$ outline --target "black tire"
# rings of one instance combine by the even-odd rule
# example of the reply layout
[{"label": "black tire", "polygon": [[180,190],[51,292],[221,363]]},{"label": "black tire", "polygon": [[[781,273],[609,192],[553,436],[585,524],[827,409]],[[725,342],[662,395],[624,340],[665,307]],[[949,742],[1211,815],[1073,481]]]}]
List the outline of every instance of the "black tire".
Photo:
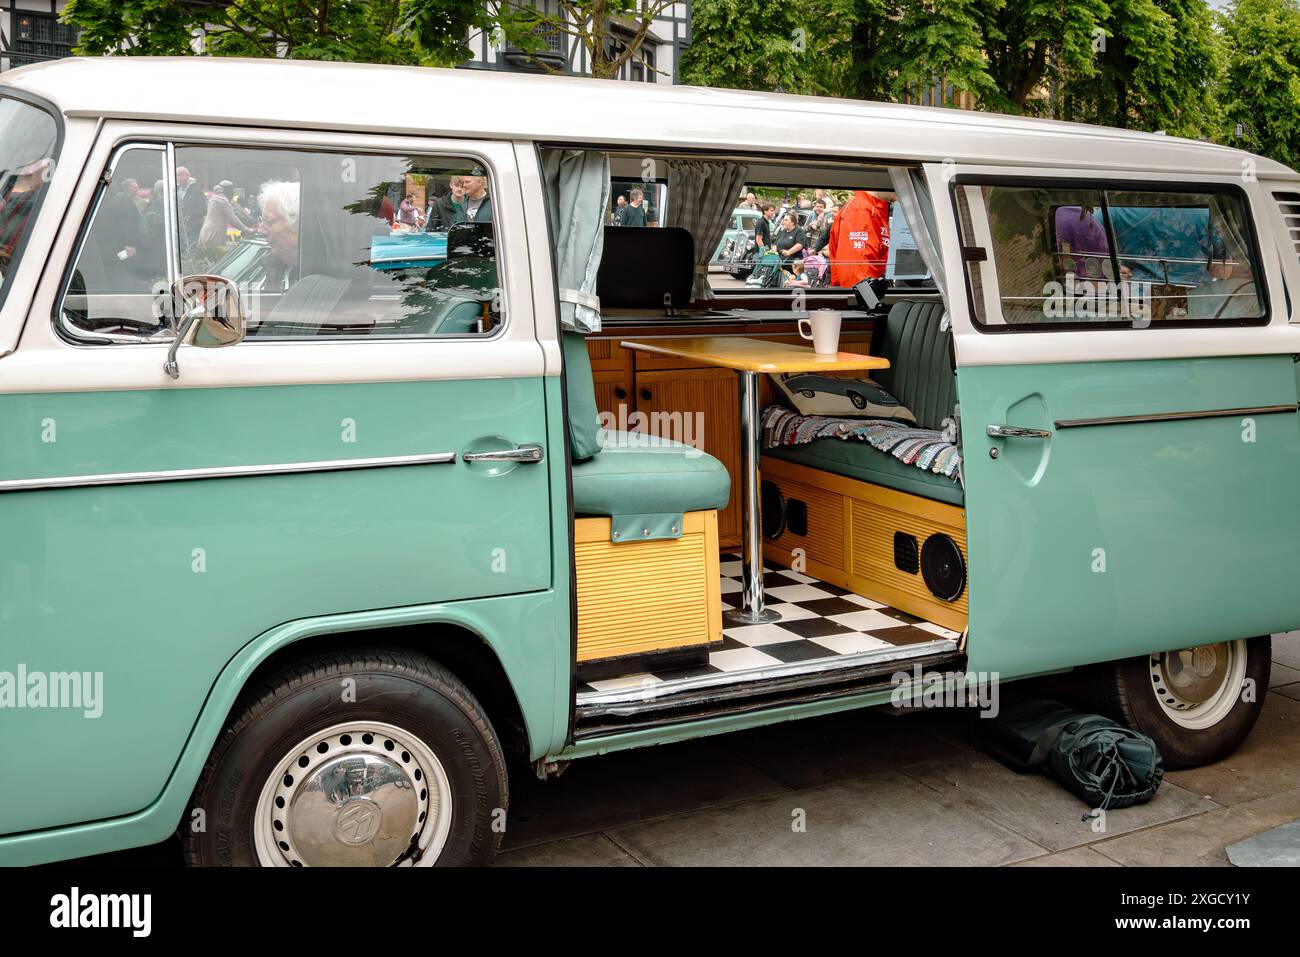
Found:
[{"label": "black tire", "polygon": [[[243,695],[208,759],[179,830],[186,864],[197,866],[257,866],[253,833],[255,813],[262,788],[280,761],[306,737],[340,723],[383,722],[407,731],[435,755],[447,777],[451,801],[450,827],[436,862],[440,866],[487,865],[496,853],[503,829],[492,824],[503,821],[509,798],[506,766],[499,740],[486,714],[465,685],[443,666],[404,649],[381,648],[331,652],[305,659],[265,678]],[[355,681],[353,698],[345,704],[341,681]],[[202,831],[191,828],[196,818],[206,821]]]},{"label": "black tire", "polygon": [[1153,655],[1146,655],[1115,662],[1101,671],[1103,701],[1112,716],[1154,740],[1167,766],[1172,769],[1196,767],[1223,759],[1238,748],[1252,729],[1262,709],[1269,682],[1271,662],[1271,637],[1266,635],[1245,640],[1245,681],[1251,682],[1253,696],[1238,692],[1230,709],[1214,723],[1204,728],[1187,728],[1173,720],[1158,699],[1157,683],[1152,674]]}]

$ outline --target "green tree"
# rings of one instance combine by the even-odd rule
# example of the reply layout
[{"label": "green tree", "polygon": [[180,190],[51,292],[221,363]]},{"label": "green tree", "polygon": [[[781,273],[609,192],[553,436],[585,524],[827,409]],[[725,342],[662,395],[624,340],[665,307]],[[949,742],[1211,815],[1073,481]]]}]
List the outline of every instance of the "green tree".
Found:
[{"label": "green tree", "polygon": [[1244,146],[1293,167],[1300,166],[1300,10],[1294,0],[1235,0],[1221,19],[1227,50],[1223,95],[1225,120],[1230,131],[1242,123],[1245,134]]},{"label": "green tree", "polygon": [[692,10],[692,43],[682,56],[680,67],[681,81],[689,84],[761,91],[811,92],[810,55],[808,45],[809,30],[798,4],[776,2],[755,3],[750,0],[695,0]]},{"label": "green tree", "polygon": [[1095,71],[1066,75],[1062,84],[1059,114],[1064,118],[1118,127],[1146,130],[1162,129],[1176,136],[1209,137],[1220,130],[1221,124],[1217,93],[1223,69],[1223,42],[1214,29],[1213,18],[1204,0],[1110,0],[1111,15],[1104,25],[1108,34],[1104,46],[1097,51]]},{"label": "green tree", "polygon": [[202,52],[217,55],[268,57],[429,65],[454,65],[470,57],[466,39],[472,29],[490,29],[496,26],[492,11],[476,0],[237,0],[208,4],[179,3],[174,0],[70,0],[62,19],[81,30],[78,52],[94,54],[184,55],[194,53],[194,36],[203,35]]},{"label": "green tree", "polygon": [[1049,92],[1065,76],[1089,77],[1096,72],[1095,49],[1103,42],[1110,9],[1105,0],[976,0],[976,18],[982,34],[981,40],[994,90],[981,97],[981,107],[1008,112],[1044,113],[1049,107]]}]

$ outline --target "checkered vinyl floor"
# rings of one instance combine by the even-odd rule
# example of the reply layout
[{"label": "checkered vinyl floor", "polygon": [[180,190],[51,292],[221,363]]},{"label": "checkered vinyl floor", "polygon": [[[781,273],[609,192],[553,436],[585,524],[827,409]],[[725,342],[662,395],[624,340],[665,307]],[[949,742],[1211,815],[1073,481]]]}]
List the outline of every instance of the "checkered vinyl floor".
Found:
[{"label": "checkered vinyl floor", "polygon": [[[724,620],[722,646],[710,653],[708,666],[673,671],[633,674],[578,684],[578,692],[611,691],[674,679],[748,670],[781,664],[832,658],[893,646],[960,637],[958,633],[812,577],[768,563],[764,564],[765,607],[781,612],[781,620],[767,624],[734,627]],[[721,565],[722,606],[724,611],[741,603],[742,562],[739,555],[723,554]]]}]

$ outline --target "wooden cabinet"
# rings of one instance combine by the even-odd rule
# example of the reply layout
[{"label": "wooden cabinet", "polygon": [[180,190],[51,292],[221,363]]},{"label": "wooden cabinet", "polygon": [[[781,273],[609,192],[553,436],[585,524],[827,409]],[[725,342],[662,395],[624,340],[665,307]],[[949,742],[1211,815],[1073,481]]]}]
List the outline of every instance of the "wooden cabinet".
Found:
[{"label": "wooden cabinet", "polygon": [[742,529],[739,502],[740,469],[741,463],[737,376],[731,369],[701,368],[666,370],[638,370],[635,375],[636,409],[642,415],[642,431],[692,445],[719,459],[733,478],[728,506],[719,512],[719,541],[728,544],[739,544]]},{"label": "wooden cabinet", "polygon": [[[795,332],[771,332],[771,325],[735,322],[708,326],[650,325],[606,330],[588,340],[598,409],[618,429],[635,429],[695,445],[721,461],[731,475],[731,496],[727,507],[718,513],[719,544],[724,548],[739,548],[742,534],[741,489],[741,444],[737,374],[732,370],[700,365],[687,360],[622,349],[619,341],[650,336],[738,335],[784,342],[803,342]],[[840,346],[844,351],[870,353],[871,321],[861,321],[843,329]],[[775,397],[769,378],[763,377],[760,399],[764,406]]]}]

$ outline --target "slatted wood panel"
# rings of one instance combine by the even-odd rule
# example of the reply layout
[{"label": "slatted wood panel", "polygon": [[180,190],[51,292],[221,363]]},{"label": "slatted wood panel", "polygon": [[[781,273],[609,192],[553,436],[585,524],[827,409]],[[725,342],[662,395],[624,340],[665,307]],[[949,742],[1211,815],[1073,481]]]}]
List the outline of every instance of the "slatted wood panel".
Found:
[{"label": "slatted wood panel", "polygon": [[801,548],[808,559],[842,569],[845,565],[845,500],[842,495],[786,478],[778,483],[787,500],[792,499],[804,502],[807,507],[807,535],[797,535],[787,529],[776,541],[789,550]]},{"label": "slatted wood panel", "polygon": [[[950,535],[966,558],[965,516],[962,508],[766,456],[763,461],[764,478],[777,484],[785,495],[809,502],[810,540],[826,535],[832,542],[834,533],[813,527],[814,503],[803,496],[813,494],[821,513],[833,509],[836,501],[841,503],[842,561],[834,561],[834,552],[816,551],[812,543],[806,543],[806,573],[953,630],[963,630],[967,624],[969,603],[968,590],[955,602],[945,602],[931,595],[919,571],[912,575],[895,568],[892,536],[899,530],[917,538],[918,553],[928,535],[938,532]],[[802,541],[788,533],[775,540],[765,541],[764,554],[783,564],[793,564],[792,548]]]},{"label": "slatted wood panel", "polygon": [[[741,470],[741,444],[738,407],[738,378],[731,369],[705,368],[665,371],[638,371],[636,377],[636,409],[651,416],[647,430],[681,442],[688,429],[695,439],[693,443],[721,461],[731,477],[731,489],[728,504],[719,514],[719,536],[722,544],[730,546],[740,543],[742,515],[740,508]],[[669,414],[656,422],[655,413]],[[694,435],[698,425],[702,427],[702,435]]]},{"label": "slatted wood panel", "polygon": [[920,572],[908,573],[897,568],[894,559],[894,533],[899,530],[916,538],[918,554],[926,539],[934,533],[945,533],[956,542],[965,560],[966,555],[965,528],[918,513],[916,509],[900,509],[873,500],[853,499],[849,501],[852,542],[850,572],[853,578],[867,583],[871,591],[865,595],[948,627],[960,630],[965,627],[968,613],[968,589],[954,602],[945,602],[934,597],[928,589]]},{"label": "slatted wood panel", "polygon": [[721,642],[721,608],[716,511],[687,513],[680,539],[611,544],[609,518],[585,518],[574,521],[578,608],[578,662]]}]

